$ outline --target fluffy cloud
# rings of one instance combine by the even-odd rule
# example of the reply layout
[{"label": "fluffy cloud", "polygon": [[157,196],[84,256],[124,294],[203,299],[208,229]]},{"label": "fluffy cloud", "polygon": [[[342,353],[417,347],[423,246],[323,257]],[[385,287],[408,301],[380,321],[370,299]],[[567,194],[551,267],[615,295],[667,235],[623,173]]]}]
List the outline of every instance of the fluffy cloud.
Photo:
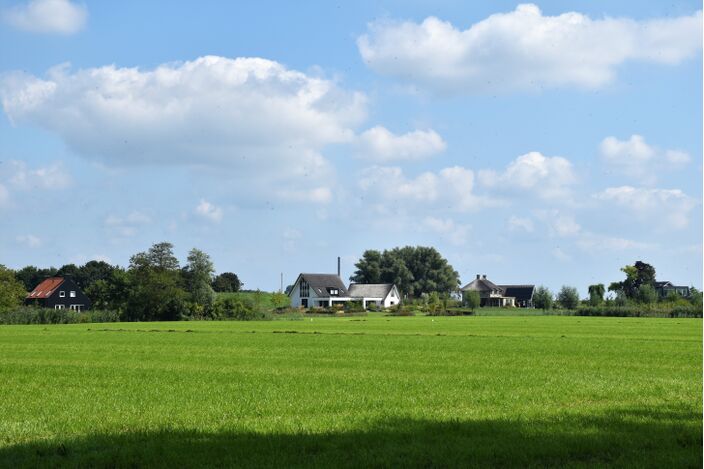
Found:
[{"label": "fluffy cloud", "polygon": [[6,22],[21,30],[39,33],[51,33],[68,35],[80,31],[85,25],[88,14],[86,6],[75,4],[68,0],[32,0],[27,3],[5,10],[3,16]]},{"label": "fluffy cloud", "polygon": [[593,196],[597,199],[627,210],[642,220],[660,227],[679,229],[685,228],[689,223],[689,214],[696,204],[695,200],[688,196],[678,189],[637,188],[629,186],[621,186],[607,189]]},{"label": "fluffy cloud", "polygon": [[490,201],[473,194],[474,180],[474,174],[471,170],[457,166],[443,169],[438,172],[425,172],[413,178],[407,178],[400,167],[382,167],[376,166],[367,169],[362,172],[359,185],[363,192],[380,202],[377,207],[387,212],[389,205],[400,206],[415,206],[419,204],[458,211],[468,211],[491,205]]},{"label": "fluffy cloud", "polygon": [[451,219],[444,219],[430,216],[423,219],[423,226],[431,231],[439,234],[453,245],[460,246],[465,244],[471,227],[469,225],[459,224]]},{"label": "fluffy cloud", "polygon": [[136,235],[140,227],[151,223],[151,218],[147,215],[138,211],[134,211],[126,216],[109,215],[104,221],[104,226],[113,236],[121,238],[128,238]]},{"label": "fluffy cloud", "polygon": [[634,134],[627,140],[620,140],[612,136],[605,138],[600,145],[600,152],[603,159],[610,166],[625,174],[633,177],[646,184],[652,184],[656,182],[658,173],[667,168],[678,168],[689,162],[691,158],[688,153],[677,150],[661,150],[656,147],[649,145],[641,135]]},{"label": "fluffy cloud", "polygon": [[624,18],[592,19],[578,12],[570,12],[555,16],[544,16],[535,4],[521,4],[513,12],[494,14],[463,31],[435,17],[428,17],[422,23],[381,21],[369,24],[369,33],[358,38],[358,47],[364,61],[377,72],[402,79],[440,93],[478,93],[497,90],[538,89],[545,87],[574,86],[594,89],[614,80],[617,66],[627,61],[639,61],[673,65],[695,55],[701,46],[702,22],[701,10],[689,16],[640,21]]},{"label": "fluffy cloud", "polygon": [[366,116],[366,97],[360,93],[343,91],[332,81],[307,75],[272,61],[258,58],[230,58],[208,56],[187,62],[161,65],[152,70],[108,66],[72,72],[64,66],[50,70],[45,79],[19,73],[6,75],[0,85],[3,107],[13,123],[29,123],[57,133],[75,152],[90,158],[99,158],[111,165],[159,164],[229,169],[231,174],[245,182],[258,178],[273,181],[305,179],[306,183],[329,176],[332,169],[320,152],[327,144],[353,141],[355,128]]},{"label": "fluffy cloud", "polygon": [[10,160],[0,165],[0,206],[9,204],[11,199],[11,191],[52,190],[64,189],[72,185],[72,177],[66,172],[61,163],[54,163],[46,166],[31,168],[23,161]]},{"label": "fluffy cloud", "polygon": [[520,217],[513,215],[506,221],[510,231],[524,231],[529,233],[534,231],[534,225],[533,221],[529,218]]},{"label": "fluffy cloud", "polygon": [[24,235],[18,235],[16,238],[16,242],[30,248],[35,248],[39,247],[43,244],[42,240],[38,236],[31,234],[26,234]]},{"label": "fluffy cloud", "polygon": [[552,157],[547,157],[538,152],[531,152],[518,157],[508,165],[505,171],[499,173],[492,170],[484,170],[479,172],[478,179],[483,186],[500,190],[520,190],[534,193],[544,199],[559,199],[568,196],[570,192],[570,186],[576,182],[576,177],[573,171],[572,165],[567,159],[558,156]]},{"label": "fluffy cloud", "polygon": [[223,210],[219,207],[218,207],[203,199],[201,199],[200,203],[196,206],[195,211],[196,215],[203,218],[213,222],[218,223],[222,221],[223,215]]},{"label": "fluffy cloud", "polygon": [[9,175],[9,184],[18,189],[24,190],[37,189],[63,189],[69,187],[72,183],[72,178],[64,169],[61,163],[54,163],[50,165],[33,169],[29,168],[25,162],[19,161],[8,161],[6,170]]},{"label": "fluffy cloud", "polygon": [[395,135],[382,126],[377,126],[363,132],[359,137],[357,144],[357,153],[359,157],[373,160],[380,163],[407,160],[420,160],[442,152],[446,149],[446,144],[442,137],[433,130],[418,130],[401,135]]}]

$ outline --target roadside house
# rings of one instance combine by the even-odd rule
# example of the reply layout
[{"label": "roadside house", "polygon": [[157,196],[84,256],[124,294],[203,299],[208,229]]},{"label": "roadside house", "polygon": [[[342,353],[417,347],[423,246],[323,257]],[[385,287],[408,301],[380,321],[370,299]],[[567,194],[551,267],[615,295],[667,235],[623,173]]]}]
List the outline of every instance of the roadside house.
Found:
[{"label": "roadside house", "polygon": [[86,296],[72,279],[68,277],[52,277],[44,280],[37,285],[25,298],[25,304],[57,309],[69,309],[77,311],[89,310],[91,306],[91,300]]}]

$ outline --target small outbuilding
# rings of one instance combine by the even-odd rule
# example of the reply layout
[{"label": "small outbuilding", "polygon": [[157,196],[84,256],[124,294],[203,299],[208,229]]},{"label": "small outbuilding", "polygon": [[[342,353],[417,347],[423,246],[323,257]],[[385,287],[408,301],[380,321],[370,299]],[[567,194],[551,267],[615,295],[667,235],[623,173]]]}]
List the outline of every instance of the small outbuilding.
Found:
[{"label": "small outbuilding", "polygon": [[57,309],[68,309],[76,311],[81,311],[90,309],[91,305],[90,299],[85,295],[74,281],[68,277],[52,277],[44,280],[35,287],[25,298],[25,304]]}]

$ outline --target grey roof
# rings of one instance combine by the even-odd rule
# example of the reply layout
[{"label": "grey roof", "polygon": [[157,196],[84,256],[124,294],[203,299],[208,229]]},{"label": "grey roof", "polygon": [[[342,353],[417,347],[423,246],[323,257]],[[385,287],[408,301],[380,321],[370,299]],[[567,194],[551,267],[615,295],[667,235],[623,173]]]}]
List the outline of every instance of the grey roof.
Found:
[{"label": "grey roof", "polygon": [[393,288],[394,284],[358,284],[352,283],[350,285],[348,293],[350,297],[359,298],[385,298]]},{"label": "grey roof", "polygon": [[486,291],[501,290],[502,288],[489,280],[484,278],[478,278],[461,288],[464,291]]},{"label": "grey roof", "polygon": [[533,295],[535,287],[534,285],[499,285],[504,291],[505,296],[509,297],[513,297],[520,301],[527,301],[532,300]]},{"label": "grey roof", "polygon": [[335,296],[347,296],[347,289],[339,276],[334,274],[301,273],[298,277],[305,280],[309,285],[312,290],[313,288],[317,297],[330,297],[328,290],[330,288],[339,290],[339,295]]}]

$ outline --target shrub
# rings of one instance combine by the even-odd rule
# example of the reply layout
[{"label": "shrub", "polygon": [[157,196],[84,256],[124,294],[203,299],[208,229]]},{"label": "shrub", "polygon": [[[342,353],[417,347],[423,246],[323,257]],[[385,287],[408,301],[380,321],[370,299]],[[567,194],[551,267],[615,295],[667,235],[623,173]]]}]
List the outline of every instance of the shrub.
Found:
[{"label": "shrub", "polygon": [[59,310],[50,308],[44,308],[33,306],[22,306],[14,308],[8,309],[0,313],[0,324],[62,324],[85,323],[110,322],[115,322],[119,321],[119,315],[116,311],[99,310],[95,310],[79,312],[71,310],[63,309]]}]

